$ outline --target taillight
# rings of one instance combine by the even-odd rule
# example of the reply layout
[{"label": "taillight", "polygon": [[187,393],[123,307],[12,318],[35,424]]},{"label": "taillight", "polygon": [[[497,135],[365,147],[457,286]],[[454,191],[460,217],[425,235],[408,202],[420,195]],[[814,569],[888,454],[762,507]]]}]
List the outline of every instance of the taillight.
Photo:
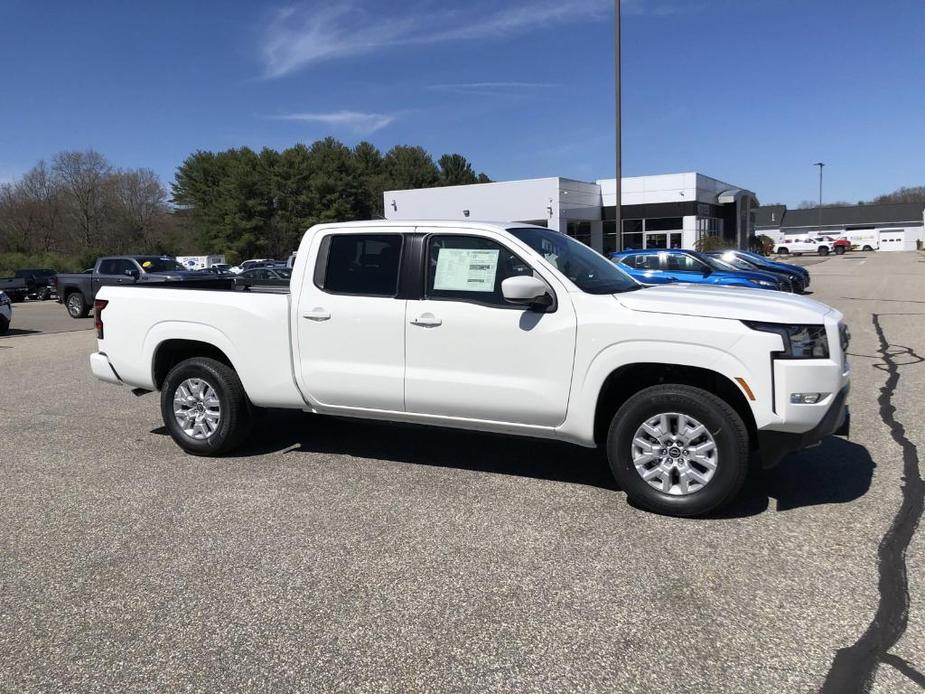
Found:
[{"label": "taillight", "polygon": [[95,325],[97,332],[98,339],[104,339],[104,327],[102,319],[102,312],[108,304],[108,300],[96,299],[94,303]]}]

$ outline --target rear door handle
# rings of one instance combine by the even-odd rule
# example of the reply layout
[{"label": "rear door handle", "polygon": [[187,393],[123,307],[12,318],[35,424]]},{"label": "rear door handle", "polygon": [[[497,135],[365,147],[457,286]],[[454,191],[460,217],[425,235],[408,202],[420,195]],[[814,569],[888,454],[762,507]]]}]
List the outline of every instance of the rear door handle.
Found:
[{"label": "rear door handle", "polygon": [[426,313],[421,316],[412,320],[411,319],[411,324],[422,327],[437,327],[442,325],[442,320],[430,313]]},{"label": "rear door handle", "polygon": [[319,322],[328,320],[331,318],[331,314],[323,309],[317,307],[309,311],[303,312],[303,318]]}]

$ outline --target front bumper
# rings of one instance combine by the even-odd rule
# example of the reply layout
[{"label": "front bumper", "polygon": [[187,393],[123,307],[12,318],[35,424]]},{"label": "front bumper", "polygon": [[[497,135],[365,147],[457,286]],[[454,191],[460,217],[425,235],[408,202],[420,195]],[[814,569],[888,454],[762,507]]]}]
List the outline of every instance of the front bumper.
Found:
[{"label": "front bumper", "polygon": [[763,468],[773,467],[786,455],[817,444],[830,435],[848,436],[850,428],[850,415],[847,404],[849,388],[847,384],[835,397],[822,419],[813,429],[800,433],[766,430],[758,430],[758,442]]},{"label": "front bumper", "polygon": [[107,354],[100,352],[90,354],[90,365],[93,375],[97,378],[105,382],[117,385],[122,385],[123,383],[109,361]]}]

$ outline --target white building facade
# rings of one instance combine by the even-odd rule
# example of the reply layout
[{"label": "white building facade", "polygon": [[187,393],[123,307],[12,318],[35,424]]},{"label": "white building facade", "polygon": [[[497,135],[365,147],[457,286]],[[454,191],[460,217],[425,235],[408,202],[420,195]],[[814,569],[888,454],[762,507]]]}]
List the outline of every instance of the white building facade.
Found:
[{"label": "white building facade", "polygon": [[702,236],[718,236],[730,247],[746,247],[754,227],[754,209],[759,205],[756,196],[750,191],[695,172],[622,178],[622,229],[617,233],[615,221],[615,178],[586,182],[558,177],[422,189],[388,191],[384,193],[385,217],[391,220],[430,219],[453,220],[486,220],[535,224],[563,231],[603,253],[632,248],[693,248]]}]

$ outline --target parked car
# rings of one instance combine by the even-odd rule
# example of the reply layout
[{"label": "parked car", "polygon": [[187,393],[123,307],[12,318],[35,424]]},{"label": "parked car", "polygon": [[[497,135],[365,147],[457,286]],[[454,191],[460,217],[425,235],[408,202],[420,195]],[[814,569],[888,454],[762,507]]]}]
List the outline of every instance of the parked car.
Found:
[{"label": "parked car", "polygon": [[143,283],[156,283],[186,281],[204,281],[209,279],[209,275],[204,275],[197,271],[190,271],[179,264],[172,258],[161,256],[113,256],[98,258],[93,269],[82,273],[58,274],[55,279],[55,285],[58,296],[58,301],[64,303],[70,316],[74,318],[82,318],[87,316],[99,289],[104,286]]},{"label": "parked car", "polygon": [[8,332],[12,319],[13,310],[12,306],[12,302],[8,295],[4,291],[0,291],[0,335],[4,335]]},{"label": "parked car", "polygon": [[612,261],[621,265],[630,275],[643,284],[651,285],[675,282],[757,288],[784,291],[792,291],[789,281],[769,273],[756,271],[741,271],[708,256],[694,251],[679,249],[647,249],[620,252],[610,255]]},{"label": "parked car", "polygon": [[845,427],[849,372],[845,352],[849,338],[841,312],[796,295],[679,284],[645,288],[615,264],[569,236],[543,227],[466,222],[378,221],[314,226],[304,235],[288,292],[272,287],[217,291],[140,284],[102,287],[96,302],[98,351],[89,357],[93,374],[105,382],[128,385],[137,392],[160,391],[161,412],[168,432],[182,449],[195,455],[221,455],[246,440],[255,407],[290,408],[330,415],[391,420],[555,439],[605,450],[618,484],[636,503],[658,512],[681,516],[707,513],[738,495],[754,451],[768,465]]},{"label": "parked car", "polygon": [[213,275],[233,277],[236,276],[235,273],[232,273],[229,265],[225,264],[219,264],[197,270],[198,273],[204,275]]},{"label": "parked car", "polygon": [[834,247],[835,240],[832,237],[808,234],[789,234],[784,236],[782,240],[776,244],[774,251],[780,255],[810,253],[817,253],[822,256],[827,256]]},{"label": "parked car", "polygon": [[26,282],[23,278],[17,277],[10,277],[6,278],[0,278],[0,290],[4,291],[12,303],[17,303],[25,300],[28,295],[28,287]]},{"label": "parked car", "polygon": [[39,300],[46,300],[52,297],[53,291],[53,287],[50,286],[50,279],[56,275],[55,269],[23,269],[15,271],[15,277],[23,279],[26,284],[27,290],[27,297]]},{"label": "parked car", "polygon": [[284,266],[280,267],[274,266],[267,266],[269,267],[254,268],[247,270],[241,272],[238,277],[243,279],[264,280],[275,280],[288,282],[292,273],[291,269]]},{"label": "parked car", "polygon": [[738,270],[745,271],[754,271],[765,272],[785,277],[790,282],[793,293],[803,293],[809,284],[809,271],[805,268],[796,265],[772,261],[756,253],[737,250],[727,250],[710,252],[706,255],[720,260],[731,265]]},{"label": "parked car", "polygon": [[272,259],[249,259],[236,266],[231,267],[230,271],[236,274],[238,274],[246,270],[278,262]]}]

